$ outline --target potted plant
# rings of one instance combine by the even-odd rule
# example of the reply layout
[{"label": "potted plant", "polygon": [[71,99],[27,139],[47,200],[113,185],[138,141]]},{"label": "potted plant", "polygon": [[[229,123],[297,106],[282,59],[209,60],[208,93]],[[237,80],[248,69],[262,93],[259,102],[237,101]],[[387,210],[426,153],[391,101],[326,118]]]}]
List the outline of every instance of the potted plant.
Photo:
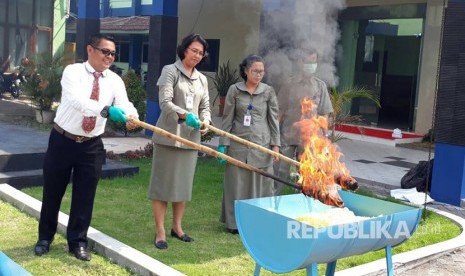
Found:
[{"label": "potted plant", "polygon": [[218,93],[214,101],[214,103],[219,96],[220,101],[219,110],[219,116],[223,116],[224,106],[225,97],[227,93],[230,86],[235,83],[239,81],[239,77],[238,74],[237,69],[232,69],[230,65],[230,61],[229,60],[220,66],[218,70],[212,78],[214,86]]},{"label": "potted plant", "polygon": [[54,112],[52,109],[54,102],[60,100],[61,90],[61,82],[60,84],[63,69],[62,58],[61,56],[52,57],[51,53],[42,53],[44,54],[35,55],[26,69],[27,78],[26,81],[21,83],[21,90],[31,97],[31,101],[36,107],[36,120],[41,123],[51,123],[54,117]]},{"label": "potted plant", "polygon": [[359,123],[363,120],[360,115],[351,115],[344,111],[344,106],[350,103],[355,98],[364,98],[370,100],[375,103],[376,106],[381,107],[380,104],[379,97],[371,90],[361,87],[352,87],[350,88],[346,88],[339,90],[333,87],[330,91],[330,99],[333,106],[333,112],[330,117],[330,125],[331,135],[330,137],[331,141],[335,142],[339,140],[344,139],[344,137],[336,134],[336,126],[349,123]]}]

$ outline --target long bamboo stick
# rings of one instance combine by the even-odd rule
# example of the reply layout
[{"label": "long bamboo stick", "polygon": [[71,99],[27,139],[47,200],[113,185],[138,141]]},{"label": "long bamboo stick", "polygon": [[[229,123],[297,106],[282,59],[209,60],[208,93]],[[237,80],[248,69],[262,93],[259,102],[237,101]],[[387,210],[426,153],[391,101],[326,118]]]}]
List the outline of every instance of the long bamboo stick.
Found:
[{"label": "long bamboo stick", "polygon": [[236,166],[258,173],[266,177],[271,178],[295,189],[302,190],[301,186],[282,179],[274,175],[267,172],[224,154],[205,146],[196,143],[181,137],[173,134],[162,129],[144,122],[137,119],[127,117],[129,121],[145,129],[148,129],[164,137],[175,140],[186,145],[195,149],[203,152],[212,156],[224,159],[230,163]]},{"label": "long bamboo stick", "polygon": [[[279,159],[284,161],[292,165],[296,165],[296,166],[300,167],[301,163],[297,161],[279,153],[273,151],[269,149],[257,144],[246,140],[230,133],[224,131],[213,126],[201,122],[202,125],[207,128],[219,135],[227,137],[235,141],[245,145],[259,150],[263,152],[279,158]],[[354,191],[358,188],[358,184],[356,180],[349,176],[346,180],[338,181],[342,179],[337,176],[334,177],[339,180],[335,181],[344,188]]]},{"label": "long bamboo stick", "polygon": [[202,121],[201,124],[205,127],[218,134],[229,138],[237,142],[258,150],[271,155],[293,165],[299,166],[302,164],[301,163],[297,161],[279,153],[252,142],[246,140],[230,133],[226,132],[211,125],[205,124]]}]

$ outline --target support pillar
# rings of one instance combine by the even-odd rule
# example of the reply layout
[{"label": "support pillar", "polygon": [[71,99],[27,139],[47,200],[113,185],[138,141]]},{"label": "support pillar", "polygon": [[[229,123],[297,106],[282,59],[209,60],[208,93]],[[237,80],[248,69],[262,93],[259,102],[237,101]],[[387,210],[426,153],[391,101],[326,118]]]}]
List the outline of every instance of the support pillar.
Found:
[{"label": "support pillar", "polygon": [[[150,19],[148,61],[147,86],[147,114],[146,119],[147,123],[155,125],[160,114],[157,81],[164,66],[175,62],[176,58],[178,23],[177,11],[178,4],[177,0],[162,0],[153,2]],[[153,135],[152,131],[146,130],[145,134],[149,136]]]},{"label": "support pillar", "polygon": [[100,12],[100,2],[96,1],[78,0],[78,15],[76,29],[76,62],[84,61],[87,60],[87,55],[86,46],[90,35],[100,32],[100,20],[99,16]]}]

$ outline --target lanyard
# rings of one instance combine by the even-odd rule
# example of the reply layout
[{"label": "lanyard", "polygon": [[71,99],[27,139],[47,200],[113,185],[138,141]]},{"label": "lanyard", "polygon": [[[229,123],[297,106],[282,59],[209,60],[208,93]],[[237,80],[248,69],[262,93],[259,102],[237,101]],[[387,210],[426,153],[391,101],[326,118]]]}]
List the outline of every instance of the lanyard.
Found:
[{"label": "lanyard", "polygon": [[247,105],[247,109],[246,114],[250,115],[250,112],[253,108],[253,95],[250,95],[250,101],[248,107]]}]

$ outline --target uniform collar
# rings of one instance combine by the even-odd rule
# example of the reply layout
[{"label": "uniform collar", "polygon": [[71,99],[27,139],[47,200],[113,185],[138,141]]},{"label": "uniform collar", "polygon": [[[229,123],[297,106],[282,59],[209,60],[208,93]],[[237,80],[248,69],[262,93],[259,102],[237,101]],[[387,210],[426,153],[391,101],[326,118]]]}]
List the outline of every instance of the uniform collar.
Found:
[{"label": "uniform collar", "polygon": [[[97,71],[90,65],[88,61],[84,62],[84,65],[88,73],[92,74]],[[107,69],[102,72],[101,73],[103,77],[107,77],[108,73],[108,69]]]},{"label": "uniform collar", "polygon": [[200,77],[200,73],[194,66],[192,74],[190,77],[189,74],[185,68],[181,60],[177,60],[174,64],[176,68],[182,72],[185,76],[192,80],[198,79]]},{"label": "uniform collar", "polygon": [[[266,89],[266,85],[261,82],[260,82],[257,88],[253,94],[255,94],[254,95],[263,93]],[[247,90],[248,92],[245,81],[243,81],[236,84],[237,89],[248,93]]]}]

